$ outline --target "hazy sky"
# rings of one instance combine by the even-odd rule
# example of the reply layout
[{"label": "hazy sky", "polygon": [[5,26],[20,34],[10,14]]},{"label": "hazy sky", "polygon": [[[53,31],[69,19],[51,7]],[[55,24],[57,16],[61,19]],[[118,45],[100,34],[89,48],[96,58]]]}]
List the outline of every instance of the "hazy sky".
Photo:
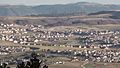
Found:
[{"label": "hazy sky", "polygon": [[100,3],[113,4],[120,4],[120,0],[0,0],[0,4],[2,4],[2,5],[4,4],[17,5],[15,4],[20,5],[37,5],[50,4],[64,4],[69,3],[82,2],[93,2],[97,3],[95,2]]}]

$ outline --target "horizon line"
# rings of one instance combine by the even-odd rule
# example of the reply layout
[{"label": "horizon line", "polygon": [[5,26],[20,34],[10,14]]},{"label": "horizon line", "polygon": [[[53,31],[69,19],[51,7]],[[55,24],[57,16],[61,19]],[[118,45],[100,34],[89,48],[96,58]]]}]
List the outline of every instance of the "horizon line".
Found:
[{"label": "horizon line", "polygon": [[0,4],[0,6],[13,6],[17,5],[20,6],[18,5],[25,6],[33,6],[46,5],[65,5],[69,4],[82,3],[91,3],[95,4],[108,5],[120,5],[120,4],[107,3],[102,3],[94,2],[90,2],[82,1],[84,2],[80,2],[68,3],[62,3],[50,4]]}]

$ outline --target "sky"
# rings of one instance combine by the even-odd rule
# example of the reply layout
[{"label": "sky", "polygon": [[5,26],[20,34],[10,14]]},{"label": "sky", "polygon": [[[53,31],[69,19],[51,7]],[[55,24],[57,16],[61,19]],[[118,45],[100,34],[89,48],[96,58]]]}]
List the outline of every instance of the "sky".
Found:
[{"label": "sky", "polygon": [[0,5],[7,5],[5,4],[10,5],[44,5],[48,4],[46,5],[57,4],[63,4],[70,3],[83,2],[90,2],[99,3],[112,4],[120,4],[120,0],[0,0]]}]

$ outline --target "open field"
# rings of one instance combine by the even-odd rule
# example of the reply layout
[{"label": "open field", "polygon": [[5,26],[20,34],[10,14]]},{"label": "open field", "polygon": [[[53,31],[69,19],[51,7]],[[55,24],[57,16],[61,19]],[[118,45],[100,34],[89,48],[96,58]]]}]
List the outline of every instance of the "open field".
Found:
[{"label": "open field", "polygon": [[118,63],[92,63],[90,62],[82,67],[82,64],[83,66],[84,62],[67,62],[64,64],[59,64],[49,65],[50,68],[120,68],[120,64]]},{"label": "open field", "polygon": [[94,25],[92,26],[100,29],[101,29],[114,30],[119,30],[120,29],[120,25],[118,24],[109,24],[105,25]]},{"label": "open field", "polygon": [[119,30],[120,29],[120,25],[118,24],[113,24],[99,25],[88,25],[83,24],[76,26],[77,25],[73,26],[59,26],[53,27],[46,29],[42,29],[40,30],[49,31],[63,31],[74,30],[81,29],[83,31],[92,30],[90,29],[96,30],[100,30],[98,31],[103,30]]},{"label": "open field", "polygon": [[50,68],[83,68],[81,67],[82,63],[83,62],[67,62],[64,64],[59,64],[49,65]]},{"label": "open field", "polygon": [[118,63],[89,63],[84,66],[87,68],[120,68],[120,64]]}]

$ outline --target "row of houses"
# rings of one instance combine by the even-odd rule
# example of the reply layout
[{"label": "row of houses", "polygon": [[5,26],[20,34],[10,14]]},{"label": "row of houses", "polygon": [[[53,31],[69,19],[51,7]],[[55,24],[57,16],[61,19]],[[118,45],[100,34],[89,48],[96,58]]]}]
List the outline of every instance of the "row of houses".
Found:
[{"label": "row of houses", "polygon": [[16,53],[29,51],[32,50],[28,47],[18,46],[0,46],[0,55],[7,55],[12,53]]},{"label": "row of houses", "polygon": [[[46,42],[56,43],[62,40],[63,41],[71,40],[69,39],[73,37],[77,38],[73,42],[78,42],[77,43],[77,45],[75,44],[71,44],[72,42],[68,42],[66,43],[70,43],[69,45],[63,45],[63,46],[67,47],[71,46],[69,47],[87,48],[108,48],[112,46],[113,47],[117,47],[115,46],[120,44],[120,31],[118,30],[111,30],[113,31],[107,30],[100,31],[96,30],[84,30],[84,31],[80,29],[71,29],[67,31],[48,31],[44,30],[43,26],[41,25],[27,25],[23,26],[12,24],[1,24],[0,27],[1,27],[0,30],[0,39],[5,41],[9,41],[17,44],[26,45],[39,45],[42,43],[40,42],[48,41]],[[57,45],[60,46],[61,46],[61,45]],[[24,28],[21,28],[22,27]]]}]

